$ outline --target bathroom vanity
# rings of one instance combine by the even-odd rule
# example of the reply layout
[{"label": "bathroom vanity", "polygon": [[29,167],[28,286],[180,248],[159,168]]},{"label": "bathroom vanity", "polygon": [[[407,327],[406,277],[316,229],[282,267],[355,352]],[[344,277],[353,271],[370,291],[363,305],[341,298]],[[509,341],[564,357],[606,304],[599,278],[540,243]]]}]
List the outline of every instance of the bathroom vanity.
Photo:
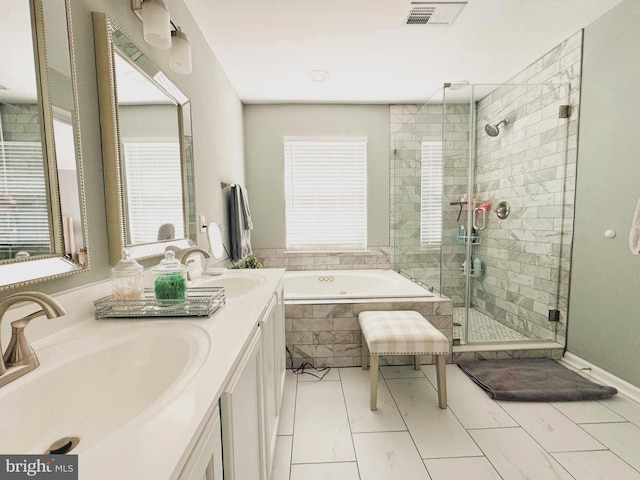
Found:
[{"label": "bathroom vanity", "polygon": [[[273,459],[285,373],[283,286],[283,269],[235,270],[221,276],[196,279],[197,285],[230,285],[226,304],[210,317],[187,317],[144,320],[114,319],[93,320],[92,300],[109,293],[109,282],[104,282],[54,296],[70,313],[58,319],[36,319],[28,335],[40,360],[40,367],[0,389],[0,406],[7,415],[0,426],[0,450],[4,453],[43,453],[54,441],[67,436],[79,437],[79,444],[69,453],[78,455],[79,478],[95,480],[221,480],[267,480]],[[4,324],[25,312],[26,306],[5,314],[2,332],[5,346],[7,331]],[[48,398],[44,409],[42,398]]]}]

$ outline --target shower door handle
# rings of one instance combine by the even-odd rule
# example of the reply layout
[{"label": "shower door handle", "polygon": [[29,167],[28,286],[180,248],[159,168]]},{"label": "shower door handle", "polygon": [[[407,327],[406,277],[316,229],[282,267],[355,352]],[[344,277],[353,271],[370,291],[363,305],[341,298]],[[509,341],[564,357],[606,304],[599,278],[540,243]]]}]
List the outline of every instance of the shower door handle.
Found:
[{"label": "shower door handle", "polygon": [[[474,208],[472,217],[473,219],[473,227],[477,230],[484,230],[486,227],[486,210],[485,208],[481,206],[481,207]],[[482,224],[480,226],[477,221],[478,220],[478,216],[481,216],[482,220]]]}]

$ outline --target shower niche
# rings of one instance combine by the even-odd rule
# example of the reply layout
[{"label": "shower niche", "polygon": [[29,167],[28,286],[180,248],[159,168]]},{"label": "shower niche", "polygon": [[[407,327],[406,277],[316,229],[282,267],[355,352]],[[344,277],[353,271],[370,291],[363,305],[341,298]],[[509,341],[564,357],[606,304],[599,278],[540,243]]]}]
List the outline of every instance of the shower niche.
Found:
[{"label": "shower niche", "polygon": [[[575,176],[575,133],[577,129],[577,115],[560,119],[558,107],[576,102],[570,83],[557,84],[549,82],[542,84],[462,85],[445,86],[423,105],[391,105],[391,156],[392,240],[395,267],[452,299],[454,304],[454,343],[464,345],[507,342],[556,342],[564,346]],[[549,310],[560,310],[560,322],[549,322]]]}]

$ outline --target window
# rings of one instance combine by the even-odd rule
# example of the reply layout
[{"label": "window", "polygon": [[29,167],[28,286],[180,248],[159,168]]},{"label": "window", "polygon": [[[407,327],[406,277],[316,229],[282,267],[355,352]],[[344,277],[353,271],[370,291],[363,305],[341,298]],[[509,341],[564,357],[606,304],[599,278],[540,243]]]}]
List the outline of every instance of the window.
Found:
[{"label": "window", "polygon": [[420,228],[420,244],[424,247],[437,246],[441,245],[442,229],[443,172],[443,161],[442,142],[425,142],[421,142],[421,205]]},{"label": "window", "polygon": [[179,142],[158,142],[156,143],[124,143],[126,189],[130,243],[135,244],[153,242],[160,239],[185,238],[182,179]]},{"label": "window", "polygon": [[285,193],[286,215],[286,249],[294,251],[361,251],[367,249],[367,212],[366,208],[367,198],[366,172],[367,148],[366,138],[332,139],[316,139],[312,140],[285,138]]},{"label": "window", "polygon": [[0,143],[0,167],[4,172],[0,186],[0,259],[13,258],[18,251],[27,251],[31,255],[50,254],[49,212],[47,192],[44,173],[41,142],[5,141]]}]

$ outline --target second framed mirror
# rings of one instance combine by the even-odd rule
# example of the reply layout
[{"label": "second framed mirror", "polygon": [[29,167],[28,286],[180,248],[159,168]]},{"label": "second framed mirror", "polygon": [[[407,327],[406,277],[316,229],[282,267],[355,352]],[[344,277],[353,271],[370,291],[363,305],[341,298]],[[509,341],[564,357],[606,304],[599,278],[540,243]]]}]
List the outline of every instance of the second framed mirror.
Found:
[{"label": "second framed mirror", "polygon": [[195,218],[190,105],[189,100],[141,50],[105,14],[94,12],[93,17],[100,106],[108,226],[110,263],[114,264],[120,259],[123,247],[129,249],[133,258],[146,258],[161,255],[167,247],[188,248],[195,237]]}]

